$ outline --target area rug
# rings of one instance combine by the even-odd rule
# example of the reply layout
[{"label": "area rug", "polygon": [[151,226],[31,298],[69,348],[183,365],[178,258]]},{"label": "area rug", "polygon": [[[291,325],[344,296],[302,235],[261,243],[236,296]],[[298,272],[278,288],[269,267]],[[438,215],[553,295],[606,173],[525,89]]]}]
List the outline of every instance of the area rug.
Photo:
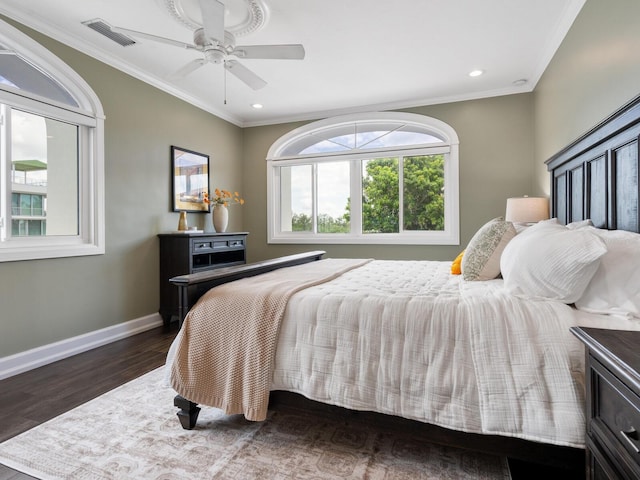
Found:
[{"label": "area rug", "polygon": [[220,410],[203,407],[196,428],[191,431],[182,430],[172,403],[174,391],[163,383],[163,369],[157,369],[104,395],[0,444],[0,463],[43,480],[54,479],[134,479],[138,480],[213,479],[317,480],[322,479],[428,479],[505,480],[510,478],[506,459],[432,444],[406,433],[391,433],[372,425],[319,413],[311,413],[288,407],[279,407],[263,422],[248,422],[240,415],[224,415]]}]

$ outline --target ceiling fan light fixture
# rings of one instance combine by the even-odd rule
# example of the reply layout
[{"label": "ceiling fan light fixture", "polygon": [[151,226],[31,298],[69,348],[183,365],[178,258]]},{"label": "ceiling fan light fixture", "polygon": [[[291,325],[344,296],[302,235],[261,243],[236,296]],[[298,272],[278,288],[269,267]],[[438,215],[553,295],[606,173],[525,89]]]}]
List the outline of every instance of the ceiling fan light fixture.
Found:
[{"label": "ceiling fan light fixture", "polygon": [[203,52],[207,61],[215,64],[219,64],[223,62],[225,58],[225,53],[220,50],[215,48],[207,49]]}]

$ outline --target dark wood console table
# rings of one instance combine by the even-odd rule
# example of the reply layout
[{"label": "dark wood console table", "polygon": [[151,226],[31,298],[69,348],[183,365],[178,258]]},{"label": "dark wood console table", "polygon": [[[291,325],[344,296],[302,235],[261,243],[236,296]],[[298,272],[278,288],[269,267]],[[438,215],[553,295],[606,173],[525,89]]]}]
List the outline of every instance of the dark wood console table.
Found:
[{"label": "dark wood console table", "polygon": [[178,289],[168,281],[172,278],[181,275],[204,272],[246,263],[246,242],[247,232],[211,233],[173,233],[159,234],[160,246],[160,308],[159,312],[165,324],[169,324],[173,320],[180,320]]}]

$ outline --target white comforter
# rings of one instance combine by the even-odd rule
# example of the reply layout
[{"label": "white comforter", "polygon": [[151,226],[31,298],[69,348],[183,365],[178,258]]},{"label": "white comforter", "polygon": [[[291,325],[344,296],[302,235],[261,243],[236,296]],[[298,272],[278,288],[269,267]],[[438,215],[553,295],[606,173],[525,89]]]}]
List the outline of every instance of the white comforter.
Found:
[{"label": "white comforter", "polygon": [[[352,409],[377,411],[468,432],[503,435],[565,446],[584,447],[585,433],[584,400],[584,349],[568,328],[580,323],[574,309],[558,302],[513,297],[502,288],[502,281],[466,282],[449,274],[449,262],[374,261],[334,280],[296,293],[289,301],[278,340],[272,389],[298,392],[311,399]],[[607,321],[591,315],[589,326],[604,326]]]}]

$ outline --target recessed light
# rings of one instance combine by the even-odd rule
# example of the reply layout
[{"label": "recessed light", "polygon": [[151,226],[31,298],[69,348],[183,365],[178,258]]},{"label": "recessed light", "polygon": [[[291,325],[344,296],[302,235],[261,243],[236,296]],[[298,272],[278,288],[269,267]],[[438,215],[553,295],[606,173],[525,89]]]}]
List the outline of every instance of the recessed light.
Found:
[{"label": "recessed light", "polygon": [[255,109],[262,109],[263,107],[263,105],[259,103],[253,103],[255,104],[251,104],[251,107]]},{"label": "recessed light", "polygon": [[483,70],[477,69],[478,70],[474,70],[469,73],[469,76],[474,77],[476,77],[481,75],[485,72]]},{"label": "recessed light", "polygon": [[528,83],[528,80],[526,79],[519,79],[513,82],[514,87],[515,86],[522,86]]}]

